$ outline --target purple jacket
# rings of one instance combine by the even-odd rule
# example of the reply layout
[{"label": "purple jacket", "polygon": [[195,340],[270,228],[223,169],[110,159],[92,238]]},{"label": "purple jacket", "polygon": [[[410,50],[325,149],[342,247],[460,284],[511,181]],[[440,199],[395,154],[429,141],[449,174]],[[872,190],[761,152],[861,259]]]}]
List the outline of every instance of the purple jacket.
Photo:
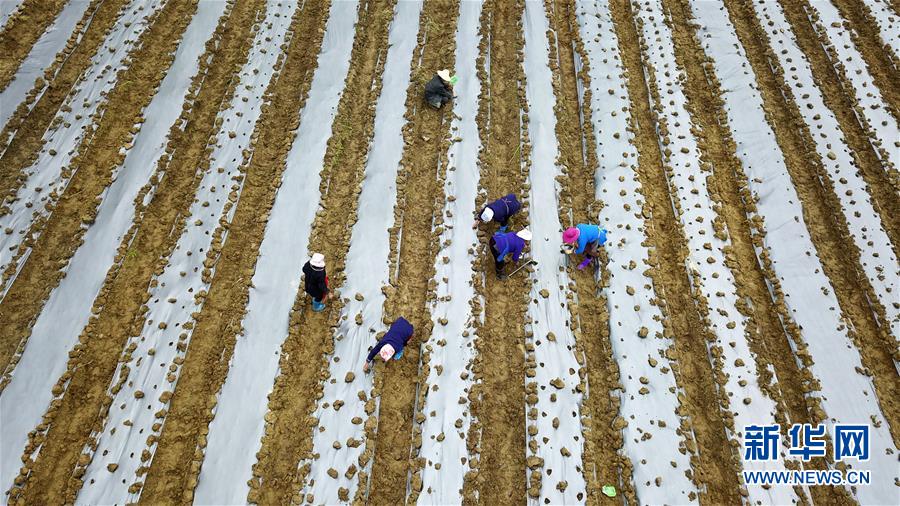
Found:
[{"label": "purple jacket", "polygon": [[513,262],[518,262],[526,243],[524,239],[520,238],[516,233],[510,232],[506,233],[498,233],[494,234],[493,238],[495,242],[498,253],[496,258],[501,261],[507,254],[511,254]]},{"label": "purple jacket", "polygon": [[492,220],[499,223],[503,223],[520,210],[521,205],[514,194],[509,194],[488,204],[486,207],[491,208],[494,213]]},{"label": "purple jacket", "polygon": [[374,358],[384,346],[388,344],[392,345],[396,353],[401,352],[414,332],[413,326],[404,317],[398,317],[391,325],[389,329],[386,333],[371,350],[368,355],[366,361],[371,363]]}]

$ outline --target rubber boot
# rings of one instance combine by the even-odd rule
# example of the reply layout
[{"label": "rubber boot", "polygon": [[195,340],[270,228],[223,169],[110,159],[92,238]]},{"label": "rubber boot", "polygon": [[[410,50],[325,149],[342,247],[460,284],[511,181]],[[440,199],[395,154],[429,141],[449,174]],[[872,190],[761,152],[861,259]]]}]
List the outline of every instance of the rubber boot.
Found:
[{"label": "rubber boot", "polygon": [[395,359],[393,360],[399,360],[402,358],[403,354],[403,350],[401,350],[395,354],[393,358]]},{"label": "rubber boot", "polygon": [[313,299],[312,304],[312,308],[314,312],[320,312],[324,310],[326,306],[325,303],[320,301],[316,299]]}]

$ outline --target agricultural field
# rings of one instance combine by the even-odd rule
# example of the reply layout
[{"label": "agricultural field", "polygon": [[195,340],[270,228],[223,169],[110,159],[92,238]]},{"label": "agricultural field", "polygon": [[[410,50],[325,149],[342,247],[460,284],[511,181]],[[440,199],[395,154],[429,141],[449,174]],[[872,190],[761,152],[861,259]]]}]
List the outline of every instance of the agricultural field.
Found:
[{"label": "agricultural field", "polygon": [[[3,504],[490,504],[899,504],[900,486],[900,0],[53,0],[0,0],[0,485]],[[524,270],[498,280],[488,242],[497,225],[471,226],[485,204],[510,192],[524,204],[509,228],[531,230]],[[583,269],[560,249],[562,230],[580,223],[597,223],[609,232],[597,265]],[[402,358],[362,371],[367,353],[396,318],[403,316],[416,328]],[[325,255],[332,296],[324,311],[313,312],[301,270],[314,251]],[[457,77],[454,100],[438,110],[423,101],[424,84],[445,67]],[[829,483],[797,480],[775,485],[754,479],[766,472],[838,477]],[[843,430],[866,431],[854,447]]]}]

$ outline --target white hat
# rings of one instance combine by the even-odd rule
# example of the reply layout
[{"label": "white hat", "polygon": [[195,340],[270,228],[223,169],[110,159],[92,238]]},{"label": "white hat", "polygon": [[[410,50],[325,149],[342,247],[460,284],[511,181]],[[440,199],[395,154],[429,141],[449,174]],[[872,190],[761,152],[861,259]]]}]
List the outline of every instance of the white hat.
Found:
[{"label": "white hat", "polygon": [[390,360],[395,354],[395,348],[390,344],[385,344],[379,352],[379,354],[383,361],[386,362]]},{"label": "white hat", "polygon": [[490,222],[493,218],[494,214],[493,210],[489,207],[486,207],[482,212],[480,216],[481,220],[485,222]]},{"label": "white hat", "polygon": [[449,70],[445,69],[443,69],[439,71],[438,70],[437,74],[440,78],[444,80],[449,82],[451,80],[451,76]]},{"label": "white hat", "polygon": [[319,253],[314,253],[310,259],[310,263],[313,267],[324,268],[325,266],[325,258],[323,254]]},{"label": "white hat", "polygon": [[516,233],[517,236],[526,241],[530,241],[532,238],[532,233],[526,228],[527,229],[523,229]]}]

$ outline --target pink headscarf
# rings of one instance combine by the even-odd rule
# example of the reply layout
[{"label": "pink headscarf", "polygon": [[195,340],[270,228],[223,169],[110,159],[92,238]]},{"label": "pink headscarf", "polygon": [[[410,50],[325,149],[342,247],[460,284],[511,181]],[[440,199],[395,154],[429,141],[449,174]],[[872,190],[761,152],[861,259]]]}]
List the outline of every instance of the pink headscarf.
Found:
[{"label": "pink headscarf", "polygon": [[581,232],[577,228],[573,227],[568,227],[563,233],[563,243],[574,243],[578,238]]},{"label": "pink headscarf", "polygon": [[393,346],[389,344],[387,344],[379,350],[379,355],[383,360],[385,362],[389,361],[395,354],[395,350]]}]

